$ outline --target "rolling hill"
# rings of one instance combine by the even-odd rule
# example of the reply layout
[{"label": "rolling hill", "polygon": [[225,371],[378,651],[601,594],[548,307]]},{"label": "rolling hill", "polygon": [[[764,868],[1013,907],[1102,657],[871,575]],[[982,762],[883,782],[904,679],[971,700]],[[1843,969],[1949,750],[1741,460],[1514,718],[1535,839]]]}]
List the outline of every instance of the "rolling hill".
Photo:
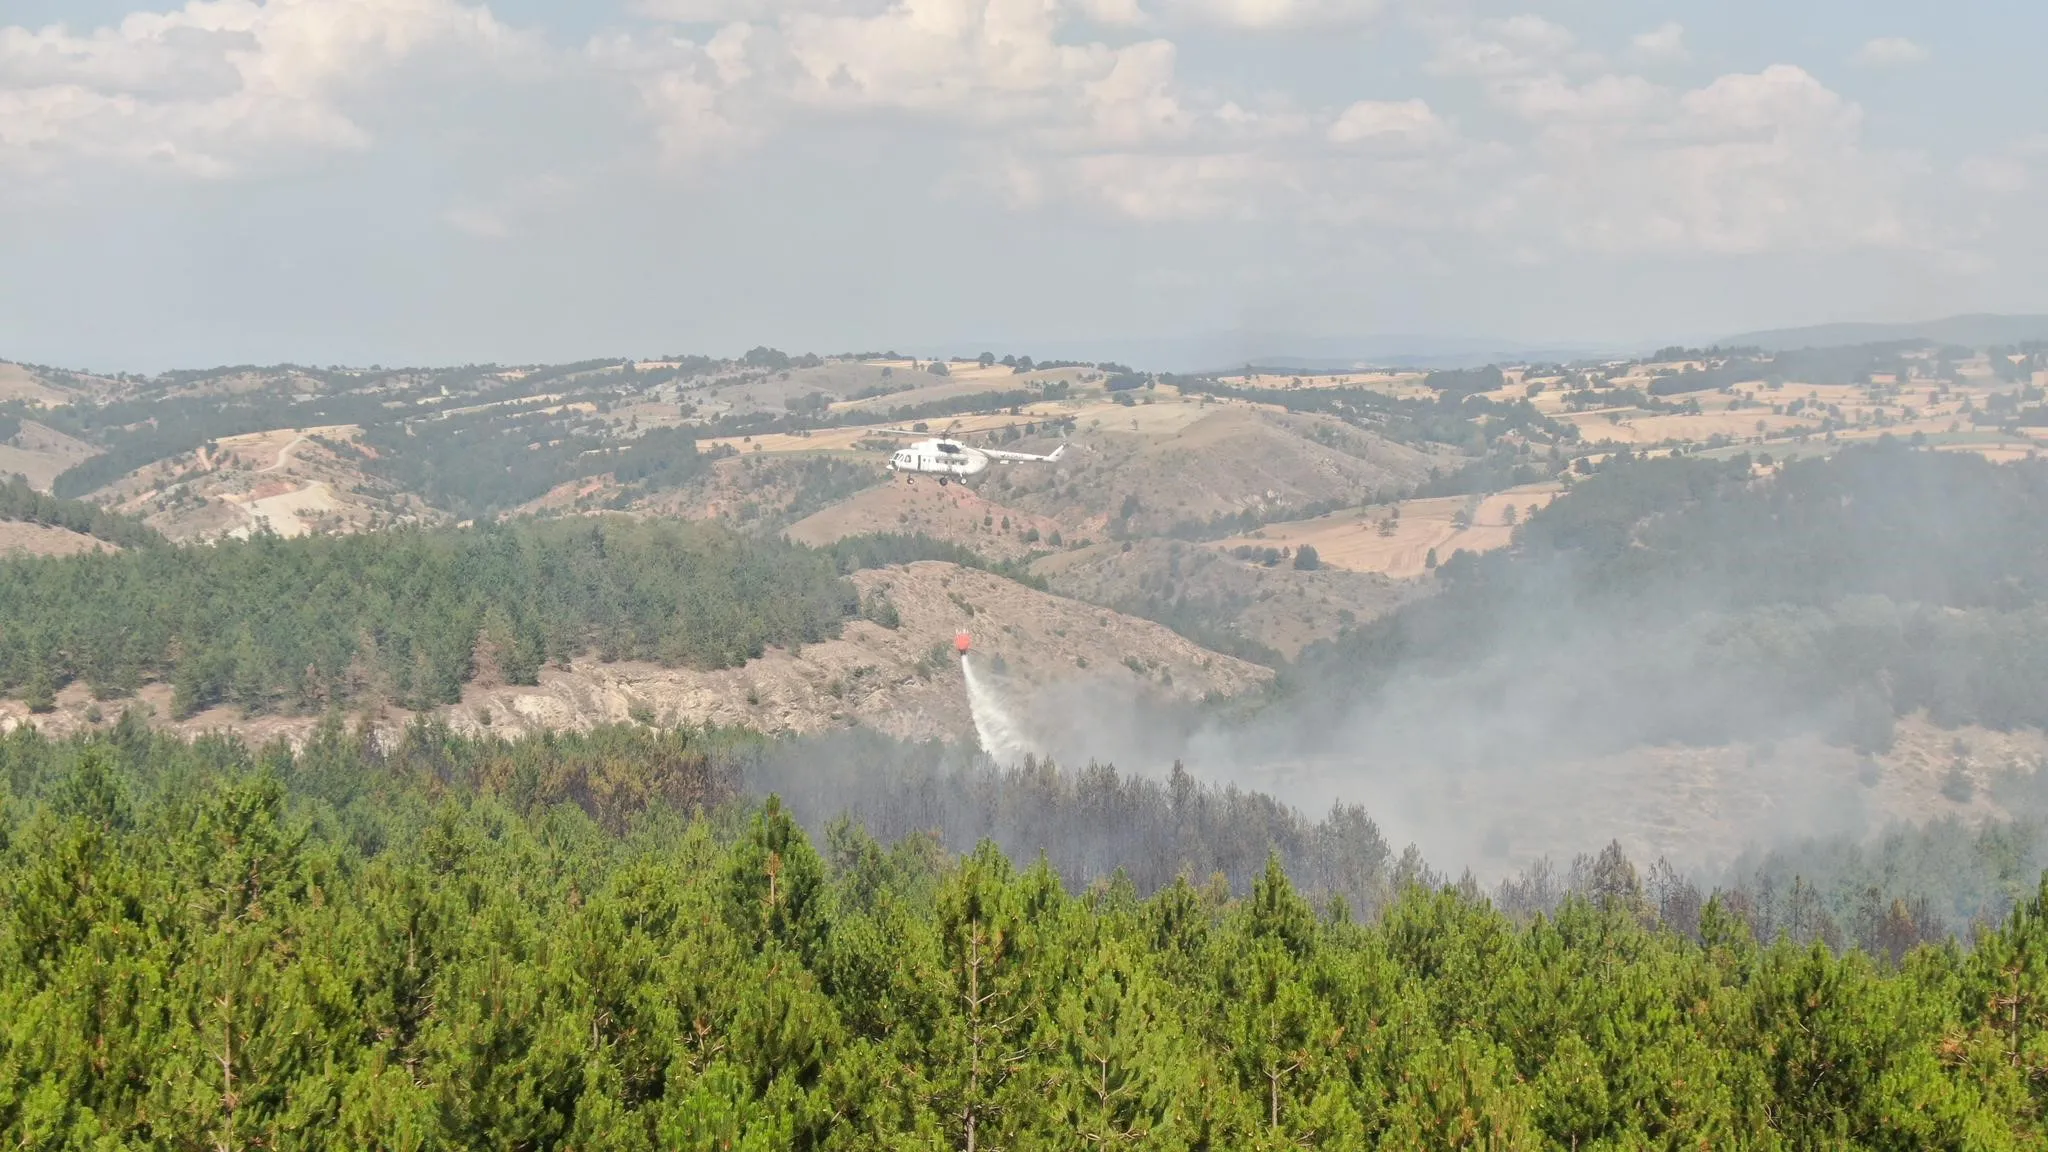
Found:
[{"label": "rolling hill", "polygon": [[1722,338],[1718,343],[1728,347],[1758,347],[1768,351],[1834,347],[1911,340],[1924,340],[1972,348],[2009,345],[2048,340],[2048,315],[1965,314],[1939,319],[1908,322],[1846,322],[1742,333]]},{"label": "rolling hill", "polygon": [[1017,560],[1051,549],[1053,538],[1063,538],[1063,521],[1029,513],[992,500],[984,490],[961,485],[914,484],[898,479],[870,488],[808,516],[787,528],[789,539],[819,547],[847,537],[872,533],[921,534],[959,544],[995,560]]},{"label": "rolling hill", "polygon": [[1207,409],[1186,403],[1156,407],[1179,410],[1187,423],[1162,434],[1147,434],[1145,409],[1125,409],[1083,420],[1065,460],[1054,470],[1010,469],[990,482],[996,497],[1011,506],[1066,523],[1085,535],[1156,535],[1243,514],[1275,518],[1314,505],[1338,506],[1371,503],[1378,493],[1411,487],[1426,478],[1437,457],[1324,418],[1270,412],[1243,405],[1218,404]]},{"label": "rolling hill", "polygon": [[[1446,584],[1428,563],[1513,550],[1529,517],[1557,500],[1569,509],[1577,482],[1654,455],[1700,455],[1769,476],[1782,463],[1889,436],[1996,459],[2026,458],[2048,414],[2035,389],[2048,362],[1910,349],[1853,356],[1580,364],[1491,374],[1416,373],[1202,380],[1128,372],[1121,364],[1012,368],[955,361],[942,376],[907,358],[695,357],[439,369],[227,368],[120,380],[8,365],[0,375],[0,417],[19,421],[9,451],[31,481],[143,519],[175,540],[352,533],[391,527],[623,514],[651,521],[710,521],[751,540],[868,548],[859,564],[937,555],[994,570],[902,568],[887,593],[902,629],[856,620],[831,644],[760,657],[745,670],[691,671],[573,657],[536,686],[471,688],[463,722],[510,731],[638,714],[805,730],[855,722],[907,735],[963,732],[958,698],[935,686],[930,650],[976,609],[975,631],[1026,629],[1005,659],[1013,684],[1109,700],[1125,689],[1184,700],[1247,691],[1276,668],[1438,595]],[[893,480],[883,468],[890,420],[1030,452],[1069,445],[1058,465],[1001,465],[967,486]],[[256,730],[298,719],[215,712],[208,721]],[[968,550],[888,550],[917,537]],[[60,694],[59,716],[81,716],[90,703]],[[1828,382],[1769,379],[1774,373],[1826,373]],[[66,542],[32,531],[33,547],[60,550]],[[1062,705],[1077,716],[1096,699]]]}]

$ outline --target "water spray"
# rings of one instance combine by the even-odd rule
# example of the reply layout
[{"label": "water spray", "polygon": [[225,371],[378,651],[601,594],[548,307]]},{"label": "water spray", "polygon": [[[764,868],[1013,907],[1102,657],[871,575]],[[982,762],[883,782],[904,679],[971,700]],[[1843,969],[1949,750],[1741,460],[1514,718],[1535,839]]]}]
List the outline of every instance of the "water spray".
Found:
[{"label": "water spray", "polygon": [[975,663],[971,658],[972,637],[964,631],[956,634],[955,649],[960,659],[972,718],[981,749],[1000,764],[1015,764],[1033,750],[1013,717],[998,698],[993,687],[977,674]]}]

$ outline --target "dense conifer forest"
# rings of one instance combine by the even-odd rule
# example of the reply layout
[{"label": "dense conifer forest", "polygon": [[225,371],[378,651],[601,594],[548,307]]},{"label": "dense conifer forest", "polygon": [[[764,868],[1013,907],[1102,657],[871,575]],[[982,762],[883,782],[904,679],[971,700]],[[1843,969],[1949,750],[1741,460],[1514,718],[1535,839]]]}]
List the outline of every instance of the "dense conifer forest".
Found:
[{"label": "dense conifer forest", "polygon": [[[0,689],[43,710],[66,684],[83,680],[100,700],[120,700],[152,680],[171,683],[177,716],[228,703],[248,714],[309,712],[386,702],[422,709],[455,702],[465,682],[533,684],[542,666],[585,656],[712,668],[740,665],[772,646],[795,647],[829,638],[863,607],[845,572],[922,560],[941,560],[986,569],[1042,590],[1044,583],[1019,563],[992,562],[959,545],[922,535],[868,534],[813,549],[711,525],[608,516],[466,528],[410,528],[372,535],[234,540],[108,555],[0,558]],[[134,543],[162,542],[150,530],[123,518],[104,515],[99,532]],[[57,512],[23,498],[22,510],[62,521],[71,502],[39,497]]]},{"label": "dense conifer forest", "polygon": [[150,679],[171,682],[180,715],[227,701],[249,712],[305,711],[368,701],[392,701],[418,708],[454,702],[469,679],[531,684],[544,663],[587,654],[704,667],[738,665],[773,645],[793,646],[829,638],[860,604],[829,554],[698,525],[601,518],[472,529],[404,530],[370,536],[276,538],[59,558],[0,559],[0,689],[42,708],[65,683],[82,678],[103,700],[123,697]]},{"label": "dense conifer forest", "polygon": [[888,844],[843,821],[813,840],[780,803],[736,804],[732,788],[761,747],[740,736],[612,730],[511,744],[457,742],[423,724],[387,751],[329,724],[300,752],[164,739],[129,721],[100,736],[58,745],[21,730],[0,741],[0,1138],[17,1147],[408,1148],[1888,1148],[2041,1148],[2048,1100],[2048,886],[1974,941],[1873,956],[1766,938],[1719,897],[1677,927],[1646,906],[1625,861],[1603,862],[1599,884],[1523,921],[1470,894],[1410,881],[1371,919],[1296,884],[1276,856],[1240,887],[1190,872],[1149,893],[1119,873],[1077,891],[1049,863],[915,835]]},{"label": "dense conifer forest", "polygon": [[21,476],[13,475],[0,482],[0,519],[40,524],[88,535],[120,547],[146,547],[164,544],[162,536],[139,519],[115,513],[89,502],[58,498],[37,491]]}]

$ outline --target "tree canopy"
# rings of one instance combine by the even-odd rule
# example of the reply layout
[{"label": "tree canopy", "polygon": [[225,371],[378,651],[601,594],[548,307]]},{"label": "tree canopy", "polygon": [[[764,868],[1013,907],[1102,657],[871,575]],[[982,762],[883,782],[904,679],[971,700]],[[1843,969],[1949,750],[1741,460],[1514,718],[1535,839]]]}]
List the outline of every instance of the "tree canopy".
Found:
[{"label": "tree canopy", "polygon": [[148,547],[164,543],[162,536],[139,519],[119,514],[85,501],[58,498],[36,491],[23,476],[13,475],[0,482],[0,519],[33,523],[70,530],[122,547]]},{"label": "tree canopy", "polygon": [[59,558],[0,559],[0,690],[42,700],[71,680],[84,679],[102,699],[123,696],[150,679],[172,683],[180,713],[226,702],[251,711],[307,711],[373,700],[423,707],[455,702],[464,683],[485,671],[512,683],[532,683],[544,663],[584,655],[704,667],[737,666],[772,645],[794,646],[826,639],[859,610],[858,597],[827,554],[704,525],[651,522],[612,517],[464,529],[409,529],[369,536],[276,538]]},{"label": "tree canopy", "polygon": [[[1117,877],[1076,894],[1045,861],[1019,865],[989,843],[957,856],[925,837],[885,844],[844,822],[814,841],[775,798],[745,808],[719,803],[715,739],[612,731],[514,745],[452,741],[423,727],[386,751],[330,724],[301,750],[162,740],[127,724],[100,738],[54,745],[24,729],[0,740],[0,1137],[15,1146],[281,1148],[1449,1148],[1755,1147],[2038,1150],[2048,1104],[2048,885],[1975,943],[1874,956],[1756,936],[1723,901],[1709,900],[1689,933],[1660,922],[1624,859],[1603,857],[1587,892],[1522,925],[1472,895],[1411,882],[1373,923],[1312,902],[1275,859],[1238,890],[1187,875],[1147,898]],[[623,808],[596,801],[638,784],[645,790]]]}]

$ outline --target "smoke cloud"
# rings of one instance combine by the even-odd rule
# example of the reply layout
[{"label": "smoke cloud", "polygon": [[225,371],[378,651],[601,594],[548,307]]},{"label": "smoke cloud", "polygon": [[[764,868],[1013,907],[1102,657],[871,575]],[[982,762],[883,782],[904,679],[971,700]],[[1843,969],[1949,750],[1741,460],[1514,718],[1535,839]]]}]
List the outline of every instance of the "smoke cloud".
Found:
[{"label": "smoke cloud", "polygon": [[[1629,855],[1712,875],[1770,848],[1812,837],[1868,838],[1898,820],[1917,823],[1958,809],[1926,776],[1906,778],[1891,752],[1904,731],[1922,759],[1956,760],[1965,791],[2010,775],[2014,764],[1969,764],[1972,724],[2012,730],[2038,724],[2028,684],[2038,686],[2034,543],[2012,539],[2042,472],[1896,448],[1807,463],[1781,480],[1755,481],[1702,462],[1658,463],[1602,487],[1589,484],[1529,525],[1522,552],[1447,569],[1441,594],[1290,668],[1276,697],[1230,713],[1161,703],[1099,679],[1029,684],[998,678],[975,691],[1005,709],[1008,733],[998,745],[1075,765],[1109,761],[1125,773],[1159,777],[1178,763],[1200,779],[1258,790],[1313,814],[1342,803],[1363,806],[1392,844],[1416,844],[1431,863],[1491,881],[1619,841]],[[1964,813],[1980,820],[2005,811],[1979,798]]]}]

